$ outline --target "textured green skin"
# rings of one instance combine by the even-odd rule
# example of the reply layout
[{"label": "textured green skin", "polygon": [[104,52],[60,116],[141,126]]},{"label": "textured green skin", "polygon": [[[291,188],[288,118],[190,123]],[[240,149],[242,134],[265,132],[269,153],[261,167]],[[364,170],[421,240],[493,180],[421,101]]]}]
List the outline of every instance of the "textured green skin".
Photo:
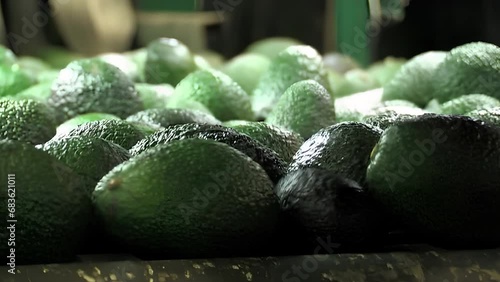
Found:
[{"label": "textured green skin", "polygon": [[434,81],[434,94],[438,101],[442,103],[458,97],[464,95],[475,93],[480,93],[500,99],[500,83],[498,79],[500,72],[500,47],[492,44],[481,42],[475,42],[462,45],[451,50],[442,63],[436,70]]},{"label": "textured green skin", "polygon": [[[3,207],[0,211],[0,218],[5,220],[7,216],[7,180],[8,174],[16,174],[15,202],[16,232],[16,264],[47,263],[54,263],[74,260],[86,229],[92,208],[90,199],[83,189],[81,177],[55,158],[29,144],[20,143],[15,141],[0,141],[0,179],[5,186],[4,191],[0,195],[0,201]],[[4,243],[0,245],[0,253],[6,254],[10,248],[7,244],[8,231],[5,227],[0,230],[0,240]]]},{"label": "textured green skin", "polygon": [[57,139],[75,136],[84,136],[100,138],[114,143],[126,149],[129,149],[140,140],[146,137],[144,133],[132,124],[122,120],[99,120],[85,123],[79,126],[65,134],[54,137]]},{"label": "textured green skin", "polygon": [[344,122],[325,128],[315,134],[303,144],[295,155],[292,162],[288,168],[288,173],[303,168],[319,168],[329,170],[344,177],[351,179],[363,186],[365,185],[366,169],[370,161],[370,154],[380,137],[382,131],[375,127],[357,122]]},{"label": "textured green skin", "polygon": [[323,64],[321,55],[313,48],[309,46],[302,45],[300,46],[292,46],[281,52],[271,63],[268,70],[262,74],[258,84],[253,93],[252,108],[256,115],[260,118],[266,118],[283,93],[292,85],[297,82],[310,79],[318,81],[322,85],[331,93],[330,86],[326,69]]},{"label": "textured green skin", "polygon": [[496,108],[487,109],[483,110],[477,110],[470,112],[466,114],[465,115],[470,117],[481,121],[494,126],[500,126],[500,107],[496,107]]},{"label": "textured green skin", "polygon": [[282,129],[278,127],[262,122],[240,122],[242,123],[230,127],[241,133],[245,134],[276,152],[285,162],[290,163],[295,153],[299,150],[300,146],[304,143],[304,139],[298,134],[294,132]]},{"label": "textured green skin", "polygon": [[0,85],[0,97],[8,96],[12,96],[30,87],[34,83],[28,75],[18,68],[20,67],[16,65],[10,66],[0,65],[0,78],[1,76]]},{"label": "textured green skin", "polygon": [[261,75],[269,68],[271,62],[270,59],[262,55],[254,54],[243,54],[235,57],[228,62],[223,66],[221,70],[230,77],[244,89],[248,94],[252,94],[257,85]]},{"label": "textured green skin", "polygon": [[32,100],[21,100],[17,101],[11,100],[0,101],[0,139],[8,139],[21,141],[30,143],[34,145],[40,144],[45,142],[52,138],[56,132],[56,124],[54,118],[53,112],[45,105]]},{"label": "textured green skin", "polygon": [[212,140],[224,143],[244,153],[264,168],[273,182],[277,183],[285,173],[286,164],[277,153],[248,136],[240,133],[230,128],[218,125],[196,124],[186,124],[182,125],[176,125],[168,127],[164,130],[159,131],[151,135],[140,141],[133,147],[129,151],[133,157],[148,149],[162,144],[166,144],[173,141],[187,139],[197,139]]},{"label": "textured green skin", "polygon": [[440,110],[440,114],[457,114],[462,115],[466,114],[475,110],[482,110],[491,108],[500,107],[500,101],[493,97],[480,94],[469,94],[453,99],[442,104]]},{"label": "textured green skin", "polygon": [[[429,101],[433,99],[435,94],[434,89],[434,82],[437,69],[439,64],[444,61],[447,53],[439,51],[429,51],[416,56],[405,63],[388,83],[384,85],[384,92],[382,98],[384,100],[405,100],[410,101],[421,107],[425,107]],[[442,91],[442,88],[436,88],[437,91]]]},{"label": "textured green skin", "polygon": [[363,116],[363,113],[359,111],[354,108],[346,108],[336,107],[335,109],[336,117],[335,115],[336,121],[337,123],[349,121],[353,121],[360,122]]},{"label": "textured green skin", "polygon": [[322,128],[329,126],[335,123],[335,109],[334,104],[327,90],[320,84],[313,80],[304,80],[296,83],[289,87],[280,98],[266,120],[267,123],[281,127],[299,133],[305,140]]},{"label": "textured green skin", "polygon": [[[102,179],[94,192],[94,204],[106,230],[115,237],[138,252],[163,254],[167,257],[202,257],[240,255],[246,255],[264,247],[272,234],[278,218],[279,210],[277,199],[273,191],[273,184],[261,167],[247,156],[228,145],[213,141],[193,139],[174,142],[153,148],[117,167]],[[197,197],[202,198],[202,204],[196,202]]]},{"label": "textured green skin", "polygon": [[197,110],[163,108],[165,109],[150,109],[142,111],[128,117],[125,121],[132,122],[139,122],[154,125],[152,126],[166,127],[171,125],[191,123],[210,124],[218,124],[222,123],[211,115]]},{"label": "textured green skin", "polygon": [[367,113],[361,118],[361,122],[371,125],[376,126],[384,130],[392,124],[398,121],[404,120],[411,119],[417,116],[427,113],[419,108],[404,106],[386,106],[384,107],[377,108]]},{"label": "textured green skin", "polygon": [[250,98],[246,92],[235,82],[230,77],[223,73],[215,70],[200,70],[190,74],[178,84],[172,97],[169,107],[174,107],[188,100],[199,102],[212,112],[215,117],[222,121],[226,121],[236,119],[253,120],[253,114],[251,108],[251,103]]},{"label": "textured green skin", "polygon": [[48,102],[52,106],[57,110],[59,123],[81,114],[92,112],[100,112],[112,114],[121,118],[125,118],[130,115],[143,109],[143,105],[138,96],[133,83],[124,73],[114,66],[104,62],[97,58],[74,61],[61,71],[58,77],[54,82],[52,89],[52,94]]},{"label": "textured green skin", "polygon": [[[367,181],[373,196],[398,218],[402,223],[415,232],[425,235],[434,240],[441,240],[445,243],[471,244],[500,243],[500,226],[495,222],[500,222],[500,176],[498,172],[500,168],[500,135],[497,129],[484,125],[462,116],[448,116],[427,114],[417,118],[397,123],[385,130],[377,146],[374,150],[370,164],[367,170]],[[435,145],[435,150],[428,149],[426,154],[415,142],[427,140]],[[416,151],[424,155],[423,161],[410,163],[411,157]],[[433,130],[441,130],[441,137],[433,139]],[[410,169],[402,169],[403,160],[408,161]]]},{"label": "textured green skin", "polygon": [[174,89],[171,85],[166,84],[158,85],[154,85],[143,83],[136,83],[135,87],[141,100],[143,103],[145,109],[158,108],[163,108],[167,106],[170,97],[173,93]]},{"label": "textured green skin", "polygon": [[367,115],[362,118],[361,122],[373,126],[380,128],[381,130],[385,130],[393,124],[397,122],[415,118],[417,116],[405,114],[400,114],[393,112],[386,112],[388,113],[383,113],[376,115]]},{"label": "textured green skin", "polygon": [[87,187],[89,194],[94,190],[95,186],[99,180],[116,166],[130,158],[130,155],[127,150],[120,146],[100,138],[81,136],[76,136],[65,138],[52,140],[44,144],[42,149],[64,163],[75,172],[93,180],[93,186]]},{"label": "textured green skin", "polygon": [[144,74],[145,82],[152,84],[168,84],[175,86],[190,73],[197,69],[193,56],[188,47],[178,40],[169,38],[160,38],[153,41],[147,46],[146,64],[145,62]]},{"label": "textured green skin", "polygon": [[121,120],[120,118],[114,115],[103,113],[88,113],[80,115],[79,115],[68,120],[61,124],[57,127],[57,134],[64,134],[79,126],[88,122],[103,120]]}]

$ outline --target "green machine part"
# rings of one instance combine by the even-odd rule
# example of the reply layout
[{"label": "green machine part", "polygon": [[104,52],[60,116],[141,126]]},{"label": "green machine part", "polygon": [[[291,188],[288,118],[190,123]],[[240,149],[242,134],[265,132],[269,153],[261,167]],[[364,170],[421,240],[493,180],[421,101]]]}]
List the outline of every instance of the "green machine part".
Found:
[{"label": "green machine part", "polygon": [[363,66],[367,66],[371,62],[370,45],[370,39],[367,34],[367,30],[366,30],[370,20],[370,9],[368,0],[336,0],[335,3],[336,40],[337,44],[337,48],[339,52],[350,56]]},{"label": "green machine part", "polygon": [[139,0],[139,9],[143,11],[159,11],[182,12],[190,12],[199,11],[203,0],[169,0],[165,1],[159,0]]},{"label": "green machine part", "polygon": [[339,52],[350,56],[354,59],[361,65],[366,67],[372,62],[371,53],[371,47],[377,36],[380,32],[381,28],[385,27],[388,23],[399,22],[404,19],[404,8],[409,4],[409,0],[336,0],[334,8],[337,49]]}]

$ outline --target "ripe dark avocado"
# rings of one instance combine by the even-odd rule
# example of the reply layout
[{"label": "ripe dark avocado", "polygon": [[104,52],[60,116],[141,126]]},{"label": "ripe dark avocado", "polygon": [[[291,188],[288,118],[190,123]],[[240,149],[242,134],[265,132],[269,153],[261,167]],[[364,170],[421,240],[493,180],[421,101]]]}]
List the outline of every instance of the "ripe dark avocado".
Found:
[{"label": "ripe dark avocado", "polygon": [[52,140],[46,143],[42,146],[42,150],[58,159],[69,167],[75,172],[90,179],[90,186],[86,187],[90,195],[93,191],[98,181],[114,167],[130,158],[128,151],[122,147],[106,140],[99,138],[84,136],[73,136],[65,138]]},{"label": "ripe dark avocado", "polygon": [[[77,252],[82,242],[89,220],[92,208],[90,199],[83,188],[81,177],[57,159],[29,144],[4,139],[0,144],[0,179],[5,186],[4,191],[0,195],[0,202],[4,205],[0,212],[0,217],[5,220],[9,218],[8,203],[13,203],[11,199],[15,199],[14,218],[18,220],[15,224],[15,259],[16,265],[31,264],[41,264],[67,262],[76,259]],[[7,244],[11,232],[5,227],[0,230],[0,253],[7,256],[13,246]]]},{"label": "ripe dark avocado", "polygon": [[0,139],[7,139],[20,141],[30,143],[34,145],[40,144],[45,142],[52,138],[56,133],[56,127],[57,127],[52,110],[45,105],[33,100],[21,100],[17,101],[13,100],[2,100],[0,103]]},{"label": "ripe dark avocado", "polygon": [[294,155],[304,142],[303,138],[298,134],[294,132],[282,129],[276,126],[271,125],[264,122],[256,122],[242,121],[237,124],[229,126],[239,132],[247,135],[271,149],[275,151],[285,162],[290,163]]},{"label": "ripe dark avocado", "polygon": [[197,139],[212,140],[224,143],[244,153],[256,162],[262,166],[274,183],[278,182],[280,178],[284,175],[286,167],[286,163],[272,150],[266,147],[257,141],[246,135],[238,132],[230,128],[219,125],[197,124],[185,124],[183,125],[176,125],[170,126],[163,130],[157,132],[145,138],[132,147],[129,152],[133,156],[137,155],[150,148],[177,140],[190,139]]},{"label": "ripe dark avocado", "polygon": [[142,111],[128,117],[125,121],[134,122],[139,122],[149,124],[156,126],[165,127],[172,125],[179,124],[193,123],[208,124],[218,124],[222,123],[211,115],[201,111],[186,109],[178,109],[164,108],[162,109],[150,109]]},{"label": "ripe dark avocado", "polygon": [[145,256],[160,256],[164,258],[180,258],[260,255],[268,249],[271,237],[276,227],[279,211],[277,199],[273,191],[273,185],[263,168],[241,152],[225,144],[211,140],[189,139],[171,142],[150,149],[120,165],[107,174],[96,187],[93,197],[97,213],[107,232],[132,252]]},{"label": "ripe dark avocado", "polygon": [[303,144],[295,155],[292,162],[288,168],[289,172],[305,168],[319,168],[332,171],[337,174],[350,179],[364,186],[365,184],[366,169],[370,161],[370,154],[378,141],[382,131],[376,127],[357,122],[344,122],[325,128],[315,134]]},{"label": "ripe dark avocado", "polygon": [[75,60],[65,68],[61,70],[52,87],[52,94],[47,103],[57,110],[59,124],[77,115],[92,112],[99,112],[113,114],[121,118],[125,118],[130,115],[143,109],[143,105],[138,96],[134,84],[127,75],[116,67],[105,62],[97,58]]},{"label": "ripe dark avocado", "polygon": [[356,182],[338,175],[331,171],[321,169],[307,168],[297,170],[286,175],[275,188],[282,210],[292,223],[293,227],[290,234],[300,234],[311,241],[321,240],[337,243],[339,247],[354,246],[376,241],[383,232],[382,214],[376,209],[376,205],[365,189]]},{"label": "ripe dark avocado", "polygon": [[80,136],[94,137],[103,139],[114,143],[126,149],[129,149],[140,140],[145,137],[145,133],[131,123],[121,120],[99,120],[86,123],[79,126],[65,134],[56,137],[52,139],[59,139],[67,137]]},{"label": "ripe dark avocado", "polygon": [[415,118],[395,123],[385,130],[373,152],[367,172],[368,187],[374,198],[378,201],[409,229],[432,242],[441,245],[454,245],[464,248],[472,246],[500,246],[500,226],[495,222],[500,222],[500,164],[500,133],[498,129],[463,116],[451,116],[431,114],[426,114]]}]

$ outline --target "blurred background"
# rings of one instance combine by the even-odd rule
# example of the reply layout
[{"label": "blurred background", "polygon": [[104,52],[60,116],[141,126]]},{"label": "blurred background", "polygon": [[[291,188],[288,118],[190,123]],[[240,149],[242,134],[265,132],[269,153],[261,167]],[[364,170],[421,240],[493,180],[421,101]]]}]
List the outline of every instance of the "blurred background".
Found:
[{"label": "blurred background", "polygon": [[376,1],[358,0],[332,0],[318,1],[296,0],[170,0],[166,1],[148,0],[111,0],[107,1],[91,0],[25,0],[1,1],[3,29],[1,40],[19,54],[32,54],[46,45],[65,47],[75,52],[92,55],[107,52],[120,52],[142,47],[152,40],[161,36],[178,38],[195,51],[213,50],[228,58],[239,54],[251,43],[267,37],[291,37],[314,47],[323,53],[334,52],[348,53],[364,66],[389,56],[408,58],[428,50],[448,50],[455,46],[473,41],[482,41],[500,44],[500,34],[496,31],[500,24],[500,19],[495,13],[500,7],[500,1],[490,0],[445,2],[439,1],[380,0]]}]

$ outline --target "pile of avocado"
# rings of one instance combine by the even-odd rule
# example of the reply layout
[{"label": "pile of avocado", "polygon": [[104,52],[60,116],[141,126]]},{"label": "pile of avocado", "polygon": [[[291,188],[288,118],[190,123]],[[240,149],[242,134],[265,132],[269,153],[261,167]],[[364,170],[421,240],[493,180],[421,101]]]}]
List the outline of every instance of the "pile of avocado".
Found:
[{"label": "pile of avocado", "polygon": [[[158,38],[144,48],[121,54],[105,54],[93,57],[45,52],[40,57],[18,57],[5,47],[0,48],[0,177],[2,185],[10,185],[0,196],[4,207],[0,212],[2,219],[15,219],[15,243],[0,245],[1,253],[15,254],[17,264],[33,264],[70,262],[87,253],[129,253],[142,258],[174,259],[249,256],[271,256],[355,251],[389,250],[399,244],[424,243],[446,248],[492,248],[500,246],[500,54],[500,47],[484,42],[469,43],[447,51],[429,51],[410,59],[388,58],[363,70],[349,57],[338,54],[322,55],[312,47],[290,38],[270,38],[252,44],[241,54],[227,61],[212,52],[196,53],[174,38]],[[0,232],[0,240],[7,243],[13,230],[3,228]]]}]

